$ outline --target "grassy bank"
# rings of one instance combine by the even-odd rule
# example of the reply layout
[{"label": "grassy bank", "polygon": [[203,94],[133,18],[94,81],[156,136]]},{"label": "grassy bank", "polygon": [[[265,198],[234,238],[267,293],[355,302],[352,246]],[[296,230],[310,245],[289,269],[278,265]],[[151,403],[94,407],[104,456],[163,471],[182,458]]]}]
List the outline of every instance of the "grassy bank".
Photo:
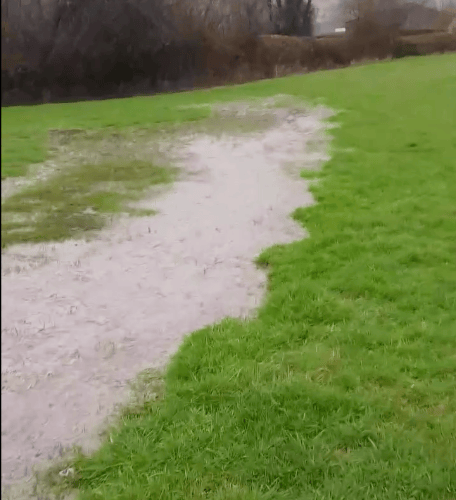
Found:
[{"label": "grassy bank", "polygon": [[[333,154],[321,173],[321,182],[312,188],[318,204],[294,214],[310,232],[310,239],[264,251],[259,262],[269,270],[269,295],[256,320],[248,322],[229,320],[190,335],[173,360],[166,375],[164,397],[131,411],[94,457],[77,460],[74,485],[80,488],[80,499],[139,500],[172,499],[253,500],[280,499],[428,499],[454,500],[456,496],[456,252],[456,55],[447,55],[405,60],[255,83],[249,85],[144,99],[118,101],[134,103],[140,120],[151,120],[146,108],[163,111],[163,119],[185,120],[205,111],[201,108],[178,110],[181,105],[284,94],[321,102],[341,111],[334,119],[341,127],[334,129]],[[65,128],[77,127],[78,118],[68,111]],[[118,120],[133,119],[134,112],[119,115]],[[106,103],[86,103],[88,110]]]}]

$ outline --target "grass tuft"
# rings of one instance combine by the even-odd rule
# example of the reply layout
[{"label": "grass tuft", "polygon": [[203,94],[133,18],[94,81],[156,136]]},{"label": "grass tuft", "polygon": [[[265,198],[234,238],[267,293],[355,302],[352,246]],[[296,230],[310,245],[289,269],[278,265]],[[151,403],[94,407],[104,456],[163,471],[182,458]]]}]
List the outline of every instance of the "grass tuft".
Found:
[{"label": "grass tuft", "polygon": [[57,241],[80,236],[84,233],[100,229],[104,226],[107,214],[125,212],[135,216],[154,214],[151,210],[130,209],[126,206],[126,202],[140,199],[146,188],[154,185],[172,182],[174,172],[169,168],[156,166],[146,161],[121,159],[94,164],[85,163],[76,167],[71,167],[43,182],[35,185],[8,198],[2,205],[2,247],[19,243],[35,243],[45,241]]}]

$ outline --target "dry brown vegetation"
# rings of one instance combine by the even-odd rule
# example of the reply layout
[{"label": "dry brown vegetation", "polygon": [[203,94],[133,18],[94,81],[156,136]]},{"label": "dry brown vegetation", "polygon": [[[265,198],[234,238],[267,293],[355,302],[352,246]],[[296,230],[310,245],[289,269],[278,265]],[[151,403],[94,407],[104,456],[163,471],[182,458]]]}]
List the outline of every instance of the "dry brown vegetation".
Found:
[{"label": "dry brown vegetation", "polygon": [[456,51],[456,34],[444,33],[428,33],[426,34],[412,35],[400,37],[399,42],[400,46],[405,45],[406,44],[414,49],[418,55],[426,55],[434,53],[440,53]]}]

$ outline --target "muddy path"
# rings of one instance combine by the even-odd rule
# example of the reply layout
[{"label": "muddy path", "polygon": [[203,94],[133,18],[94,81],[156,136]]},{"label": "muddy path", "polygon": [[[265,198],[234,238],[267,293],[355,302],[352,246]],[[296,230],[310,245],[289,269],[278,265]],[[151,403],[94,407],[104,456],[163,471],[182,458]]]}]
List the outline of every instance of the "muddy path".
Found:
[{"label": "muddy path", "polygon": [[[326,141],[323,135],[325,114],[317,110],[312,112],[286,113],[278,125],[260,133],[228,138],[196,137],[184,147],[181,166],[191,173],[152,200],[142,202],[143,206],[159,211],[156,216],[121,220],[91,241],[68,241],[62,244],[12,247],[3,253],[2,262],[2,484],[6,485],[29,475],[35,463],[59,456],[64,448],[74,443],[89,449],[96,444],[97,431],[119,402],[125,401],[129,380],[144,368],[162,367],[188,333],[228,316],[241,317],[250,315],[262,301],[266,275],[254,265],[254,258],[264,249],[275,244],[284,244],[305,237],[305,231],[289,217],[294,209],[313,203],[306,182],[299,178],[300,169],[307,166],[314,167],[323,160]],[[309,153],[309,143],[321,144],[320,151]]]}]

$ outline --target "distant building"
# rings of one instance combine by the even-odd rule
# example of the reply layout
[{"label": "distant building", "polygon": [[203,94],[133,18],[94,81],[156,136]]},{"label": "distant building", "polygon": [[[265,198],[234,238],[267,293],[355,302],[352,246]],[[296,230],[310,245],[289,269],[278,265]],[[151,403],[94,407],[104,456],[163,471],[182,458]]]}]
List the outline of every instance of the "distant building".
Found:
[{"label": "distant building", "polygon": [[340,23],[334,22],[317,22],[315,26],[315,35],[318,36],[325,36],[334,34],[336,31],[336,29],[340,28]]},{"label": "distant building", "polygon": [[440,12],[440,14],[437,18],[434,24],[434,29],[437,31],[442,31],[442,32],[446,31],[450,33],[456,33],[456,8],[449,8]]},{"label": "distant building", "polygon": [[[371,13],[371,17],[380,25],[398,31],[403,34],[433,32],[437,31],[442,32],[451,32],[455,31],[456,17],[456,9],[450,9],[440,10],[415,3],[409,2],[402,7],[394,8],[387,10],[378,10]],[[347,33],[350,33],[356,26],[359,21],[358,19],[354,19],[346,23],[346,27]]]},{"label": "distant building", "polygon": [[456,34],[456,14],[455,16],[450,24],[448,31],[452,34]]}]

